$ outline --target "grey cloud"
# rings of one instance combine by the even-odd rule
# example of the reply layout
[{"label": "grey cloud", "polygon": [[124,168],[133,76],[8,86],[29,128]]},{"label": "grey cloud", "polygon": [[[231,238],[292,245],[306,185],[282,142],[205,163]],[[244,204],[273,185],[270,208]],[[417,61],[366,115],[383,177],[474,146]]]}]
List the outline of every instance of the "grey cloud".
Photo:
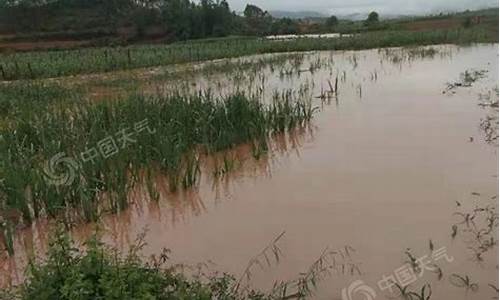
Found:
[{"label": "grey cloud", "polygon": [[468,9],[477,9],[489,7],[498,7],[498,1],[494,0],[371,0],[295,0],[228,0],[231,7],[235,10],[242,11],[247,3],[251,3],[259,6],[266,10],[278,10],[297,11],[301,10],[316,11],[333,14],[365,13],[374,10],[384,14],[421,14],[454,11],[460,11]]}]

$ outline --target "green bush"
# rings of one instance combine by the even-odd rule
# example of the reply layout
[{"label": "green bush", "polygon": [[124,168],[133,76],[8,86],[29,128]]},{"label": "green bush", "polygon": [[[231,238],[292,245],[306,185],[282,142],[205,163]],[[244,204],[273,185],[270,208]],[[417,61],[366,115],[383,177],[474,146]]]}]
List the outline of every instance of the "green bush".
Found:
[{"label": "green bush", "polygon": [[124,255],[115,249],[107,247],[100,242],[95,235],[86,242],[86,251],[76,248],[68,235],[59,227],[50,244],[46,259],[40,262],[31,261],[28,267],[24,283],[11,291],[3,291],[2,298],[14,300],[115,300],[129,299],[144,300],[150,300],[154,299],[163,300],[177,299],[210,300],[216,299],[225,300],[233,300],[246,299],[260,300],[271,299],[271,297],[255,291],[243,294],[236,290],[234,277],[226,274],[209,276],[194,276],[190,279],[168,264],[168,251],[164,250],[161,255],[144,264],[139,253],[144,245],[141,240]]}]

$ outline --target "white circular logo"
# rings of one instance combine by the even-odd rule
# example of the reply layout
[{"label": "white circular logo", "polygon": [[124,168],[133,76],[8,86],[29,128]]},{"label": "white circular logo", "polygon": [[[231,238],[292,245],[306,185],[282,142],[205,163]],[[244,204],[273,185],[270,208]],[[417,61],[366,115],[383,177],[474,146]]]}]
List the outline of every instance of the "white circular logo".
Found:
[{"label": "white circular logo", "polygon": [[71,157],[67,157],[65,153],[62,152],[55,155],[49,160],[45,162],[43,169],[44,176],[47,183],[58,186],[64,185],[68,185],[72,184],[75,179],[76,175],[79,165],[77,161]]},{"label": "white circular logo", "polygon": [[342,300],[356,300],[360,298],[355,298],[358,294],[362,296],[364,300],[374,300],[376,296],[376,294],[375,290],[366,284],[361,280],[358,280],[351,283],[348,288],[343,288],[342,291]]}]

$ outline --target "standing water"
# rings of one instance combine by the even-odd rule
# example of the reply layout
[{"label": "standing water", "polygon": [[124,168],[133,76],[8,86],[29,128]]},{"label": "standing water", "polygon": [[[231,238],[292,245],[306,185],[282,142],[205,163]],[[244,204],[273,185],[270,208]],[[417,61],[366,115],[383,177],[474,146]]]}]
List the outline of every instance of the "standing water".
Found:
[{"label": "standing water", "polygon": [[[237,167],[220,177],[206,170],[197,189],[172,194],[162,188],[165,179],[157,178],[160,201],[150,201],[144,188],[138,187],[131,194],[135,201],[130,208],[120,214],[104,216],[100,224],[104,241],[125,250],[142,231],[147,230],[145,256],[158,253],[164,248],[170,249],[172,262],[193,265],[205,261],[211,269],[241,275],[250,260],[276,237],[285,232],[278,242],[282,255],[280,262],[253,269],[250,284],[255,288],[270,289],[274,282],[293,280],[301,276],[327,250],[335,252],[338,261],[328,274],[321,274],[312,299],[357,299],[363,289],[374,299],[385,299],[398,294],[398,285],[410,284],[408,290],[419,291],[428,283],[432,288],[432,299],[490,299],[496,295],[498,264],[497,248],[479,253],[476,237],[463,216],[479,208],[498,216],[497,196],[498,154],[494,138],[487,141],[482,123],[487,117],[498,118],[497,108],[479,104],[498,99],[498,45],[478,45],[467,47],[443,46],[428,48],[306,53],[298,66],[290,62],[275,66],[263,66],[261,79],[209,78],[194,78],[198,86],[224,85],[230,89],[247,85],[271,98],[276,91],[291,90],[314,97],[314,105],[319,108],[312,123],[289,134],[273,137],[271,150],[256,161],[245,144],[231,152]],[[16,256],[1,262],[3,284],[19,282],[28,252],[44,252],[49,228],[43,220],[22,232],[16,240]],[[94,224],[76,227],[73,234],[81,242],[93,232]],[[475,227],[488,226],[478,212]],[[466,75],[481,71],[482,76],[469,82]],[[497,240],[497,217],[492,237]],[[414,266],[415,259],[427,263]]]}]

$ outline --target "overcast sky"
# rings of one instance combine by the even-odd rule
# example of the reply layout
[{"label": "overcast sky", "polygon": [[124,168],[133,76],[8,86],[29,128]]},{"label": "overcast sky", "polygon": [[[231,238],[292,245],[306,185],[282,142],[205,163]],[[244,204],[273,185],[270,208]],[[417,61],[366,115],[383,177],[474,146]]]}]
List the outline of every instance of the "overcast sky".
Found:
[{"label": "overcast sky", "polygon": [[338,14],[365,13],[374,10],[383,14],[416,14],[435,13],[443,11],[457,11],[469,9],[476,9],[488,7],[498,7],[498,0],[227,0],[233,10],[239,11],[243,11],[247,3],[255,4],[265,10],[276,10],[297,11],[301,10],[316,11],[328,14]]}]

